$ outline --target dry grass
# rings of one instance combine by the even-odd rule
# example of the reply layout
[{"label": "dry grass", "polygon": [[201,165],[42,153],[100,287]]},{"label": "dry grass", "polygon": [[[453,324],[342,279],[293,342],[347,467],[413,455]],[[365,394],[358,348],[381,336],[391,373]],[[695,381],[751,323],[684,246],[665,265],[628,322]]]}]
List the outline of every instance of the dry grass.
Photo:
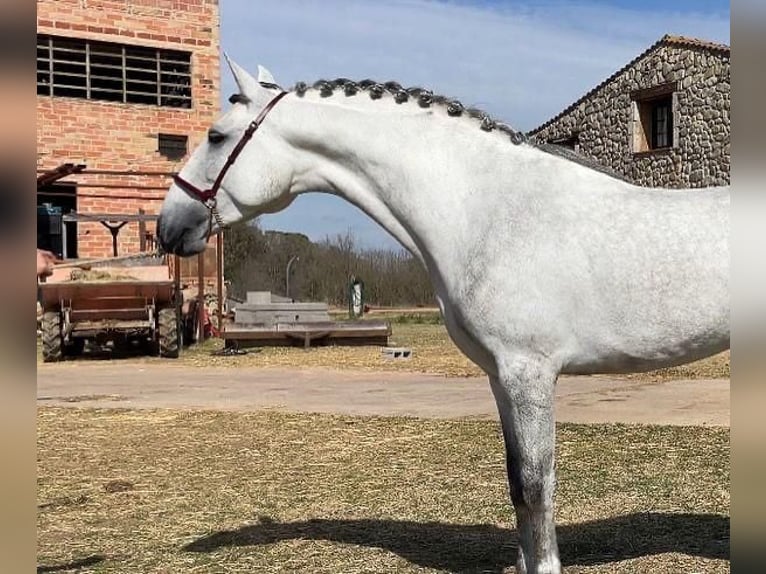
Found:
[{"label": "dry grass", "polygon": [[684,365],[670,368],[657,370],[647,373],[640,373],[624,375],[627,378],[639,380],[665,381],[669,380],[686,379],[726,379],[730,378],[730,351],[726,351],[705,359]]},{"label": "dry grass", "polygon": [[[503,454],[496,424],[488,421],[438,421],[283,414],[274,412],[239,414],[207,412],[89,410],[44,408],[39,411],[38,518],[39,572],[61,571],[64,565],[81,572],[132,574],[175,573],[311,572],[315,574],[366,573],[500,573],[515,560],[515,538],[507,498]],[[729,572],[729,430],[704,428],[562,425],[558,437],[558,516],[561,553],[567,574],[621,572],[673,574]]]},{"label": "dry grass", "polygon": [[[249,354],[240,356],[217,356],[210,354],[224,347],[221,340],[212,339],[184,350],[177,363],[192,366],[223,366],[238,367],[242,366],[293,367],[302,368],[319,367],[337,369],[377,371],[403,371],[429,373],[453,377],[485,376],[483,372],[457,349],[449,337],[444,326],[439,324],[393,322],[390,345],[409,347],[413,350],[412,360],[396,361],[382,359],[380,346],[363,346],[357,347],[339,346],[317,347],[305,350],[301,347],[266,347],[259,349],[251,349]],[[715,356],[683,366],[646,373],[626,375],[627,378],[644,381],[662,381],[675,379],[730,378],[730,355],[728,351]],[[133,356],[129,360],[146,361],[168,361],[149,357]],[[38,362],[42,362],[41,350],[38,344]]]},{"label": "dry grass", "polygon": [[[212,340],[185,352],[181,359],[183,363],[196,366],[224,366],[319,367],[360,370],[393,371],[409,371],[438,374],[453,377],[484,376],[483,372],[456,348],[443,325],[431,324],[392,323],[391,345],[409,347],[413,349],[413,358],[407,361],[394,361],[382,359],[379,346],[349,347],[317,347],[307,351],[301,348],[277,347],[268,347],[244,356],[228,357],[211,357],[210,352],[222,348],[221,341]],[[632,374],[628,378],[645,381],[661,381],[675,379],[718,378],[730,378],[729,351],[716,356],[683,366],[646,373]]]},{"label": "dry grass", "polygon": [[482,376],[483,372],[458,350],[449,338],[444,327],[440,325],[418,324],[393,324],[390,346],[412,347],[413,353],[411,360],[397,361],[382,359],[380,346],[338,346],[316,347],[306,350],[300,347],[265,347],[244,356],[224,357],[211,356],[210,352],[223,347],[220,341],[211,340],[184,353],[181,359],[183,363],[198,366],[225,366],[318,367],[341,369],[387,371],[410,371],[440,374],[457,377]]}]

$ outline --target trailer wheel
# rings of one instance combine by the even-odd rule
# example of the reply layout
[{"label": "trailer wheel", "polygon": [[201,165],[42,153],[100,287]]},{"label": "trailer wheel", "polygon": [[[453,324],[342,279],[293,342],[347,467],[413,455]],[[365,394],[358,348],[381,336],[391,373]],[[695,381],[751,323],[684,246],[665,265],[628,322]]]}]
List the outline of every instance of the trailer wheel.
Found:
[{"label": "trailer wheel", "polygon": [[60,312],[50,311],[43,314],[42,323],[42,352],[44,362],[54,362],[62,360],[63,356],[62,341],[62,323]]},{"label": "trailer wheel", "polygon": [[175,358],[179,356],[180,345],[179,334],[178,315],[176,307],[167,307],[159,310],[157,321],[158,327],[158,333],[159,353],[160,357]]}]

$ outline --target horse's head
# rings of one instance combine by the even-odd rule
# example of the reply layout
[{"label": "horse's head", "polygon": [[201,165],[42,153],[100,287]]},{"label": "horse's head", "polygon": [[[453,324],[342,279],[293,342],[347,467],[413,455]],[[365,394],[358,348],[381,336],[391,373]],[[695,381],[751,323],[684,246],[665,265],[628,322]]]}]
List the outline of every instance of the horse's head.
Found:
[{"label": "horse's head", "polygon": [[157,233],[160,244],[165,251],[185,256],[202,252],[208,236],[222,224],[226,225],[253,218],[261,213],[279,211],[288,205],[293,198],[289,193],[292,170],[285,157],[274,127],[266,117],[283,93],[269,72],[260,65],[257,79],[227,58],[239,90],[230,100],[232,107],[218,119],[208,131],[206,139],[194,151],[166,195],[157,225]]}]

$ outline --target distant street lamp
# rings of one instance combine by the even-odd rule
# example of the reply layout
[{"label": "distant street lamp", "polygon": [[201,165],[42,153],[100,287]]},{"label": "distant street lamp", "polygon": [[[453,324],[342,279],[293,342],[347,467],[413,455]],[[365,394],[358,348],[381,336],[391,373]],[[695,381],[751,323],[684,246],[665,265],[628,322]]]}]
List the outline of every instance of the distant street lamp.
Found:
[{"label": "distant street lamp", "polygon": [[294,256],[287,262],[286,277],[286,297],[290,299],[290,277],[292,264],[296,261],[299,261],[299,256]]}]

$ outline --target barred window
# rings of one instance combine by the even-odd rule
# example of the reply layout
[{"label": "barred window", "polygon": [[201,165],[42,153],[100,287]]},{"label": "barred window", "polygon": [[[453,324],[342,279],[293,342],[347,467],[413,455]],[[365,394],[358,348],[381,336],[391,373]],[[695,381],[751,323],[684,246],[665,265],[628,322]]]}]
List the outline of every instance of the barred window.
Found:
[{"label": "barred window", "polygon": [[37,95],[71,97],[127,103],[135,103],[180,108],[191,108],[191,54],[187,52],[44,35],[37,35]]}]

